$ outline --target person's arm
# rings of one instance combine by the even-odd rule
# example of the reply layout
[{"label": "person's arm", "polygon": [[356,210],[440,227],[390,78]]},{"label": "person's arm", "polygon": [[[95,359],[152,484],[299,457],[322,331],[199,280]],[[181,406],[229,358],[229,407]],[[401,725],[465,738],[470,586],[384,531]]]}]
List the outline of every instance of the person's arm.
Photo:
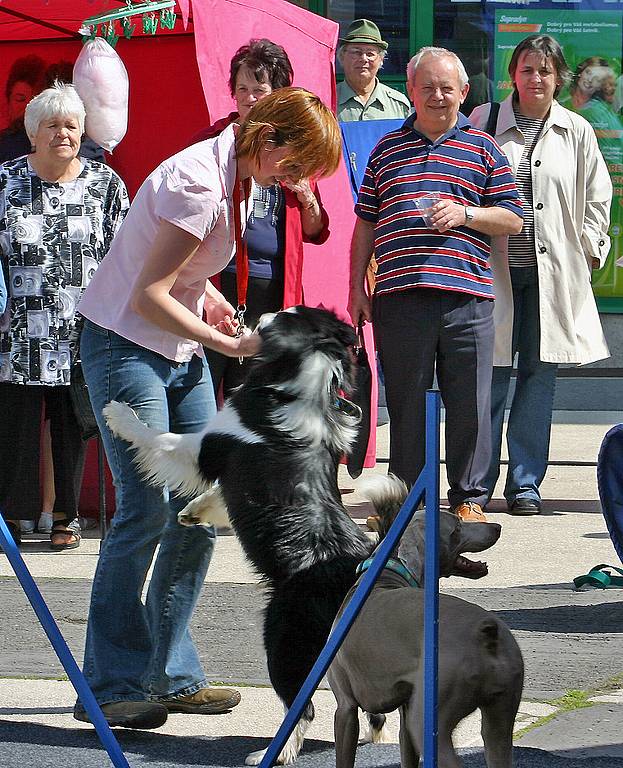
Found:
[{"label": "person's arm", "polygon": [[109,184],[104,208],[103,227],[103,235],[105,248],[105,252],[107,252],[129,209],[129,197],[124,183],[117,175],[113,173]]},{"label": "person's arm", "polygon": [[350,265],[350,282],[348,306],[348,311],[354,326],[356,327],[363,322],[372,320],[371,299],[365,292],[364,279],[366,272],[374,251],[374,223],[370,222],[358,217],[356,221],[351,244]]},{"label": "person's arm", "polygon": [[612,182],[605,162],[602,155],[593,129],[589,126],[579,138],[579,152],[583,152],[586,158],[584,165],[586,190],[585,195],[586,200],[581,236],[582,247],[591,269],[595,270],[603,267],[610,249],[611,242],[608,233],[610,222],[610,213],[613,191]]},{"label": "person's arm", "polygon": [[484,207],[468,206],[474,218],[468,222],[466,208],[467,207],[447,199],[442,199],[435,206],[435,212],[431,218],[432,226],[441,232],[460,227],[466,227],[488,235],[506,235],[517,234],[522,231],[523,219],[507,208],[498,206]]},{"label": "person's arm", "polygon": [[302,179],[297,182],[293,182],[286,180],[282,183],[289,189],[294,192],[300,204],[300,209],[301,221],[303,232],[308,239],[313,240],[322,232],[324,225],[322,212],[323,212],[320,202],[313,190],[308,179]]},{"label": "person's arm", "polygon": [[204,300],[204,316],[205,320],[209,326],[213,326],[227,335],[234,336],[239,326],[239,322],[236,318],[236,310],[227,300],[209,278],[206,282],[206,292]]},{"label": "person's arm", "polygon": [[432,225],[442,233],[452,228],[465,227],[490,236],[513,235],[521,233],[523,225],[522,209],[513,174],[507,158],[493,139],[487,139],[485,147],[492,160],[484,164],[483,169],[486,175],[484,189],[479,201],[481,205],[469,203],[464,204],[443,198],[435,207],[435,212],[432,217]]},{"label": "person's arm", "polygon": [[[195,236],[162,219],[154,242],[146,258],[132,295],[132,308],[147,321],[176,335],[194,340],[225,355],[234,357],[252,355],[259,351],[261,340],[257,335],[234,337],[226,335],[203,321],[173,297],[170,292],[179,274],[195,253],[201,241]],[[216,323],[217,319],[212,312],[211,321]],[[226,301],[224,310],[231,307]]]}]

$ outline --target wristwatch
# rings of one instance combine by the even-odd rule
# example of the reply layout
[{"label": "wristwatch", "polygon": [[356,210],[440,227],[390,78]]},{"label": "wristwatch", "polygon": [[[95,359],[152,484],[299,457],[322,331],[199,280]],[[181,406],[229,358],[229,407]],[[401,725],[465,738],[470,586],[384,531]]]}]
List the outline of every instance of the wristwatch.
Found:
[{"label": "wristwatch", "polygon": [[469,206],[465,206],[464,210],[465,212],[465,222],[466,224],[470,222],[474,219],[474,208]]}]

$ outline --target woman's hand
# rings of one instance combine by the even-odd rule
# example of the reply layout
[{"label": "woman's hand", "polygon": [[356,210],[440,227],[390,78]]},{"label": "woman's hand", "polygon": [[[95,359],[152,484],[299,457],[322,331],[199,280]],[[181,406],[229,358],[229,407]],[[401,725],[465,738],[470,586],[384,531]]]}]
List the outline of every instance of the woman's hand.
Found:
[{"label": "woman's hand", "polygon": [[204,304],[204,308],[206,323],[227,335],[232,336],[236,334],[239,324],[235,316],[236,312],[234,308],[210,283],[212,289],[212,293],[206,293]]},{"label": "woman's hand", "polygon": [[319,202],[312,189],[309,180],[305,178],[296,181],[286,178],[283,182],[284,186],[296,194],[297,199],[301,207],[300,213],[303,232],[308,239],[312,240],[319,236],[323,229],[322,211]]},{"label": "woman's hand", "polygon": [[226,335],[231,336],[235,336],[237,332],[239,326],[239,322],[233,316],[227,315],[217,323],[212,325],[220,332]]},{"label": "woman's hand", "polygon": [[314,207],[319,208],[318,202],[312,190],[308,179],[303,178],[296,182],[290,179],[285,179],[282,184],[295,193],[299,202],[304,210],[308,210],[314,208]]},{"label": "woman's hand", "polygon": [[246,332],[234,339],[236,343],[232,353],[231,357],[246,357],[255,355],[260,351],[262,344],[261,337],[256,333]]}]

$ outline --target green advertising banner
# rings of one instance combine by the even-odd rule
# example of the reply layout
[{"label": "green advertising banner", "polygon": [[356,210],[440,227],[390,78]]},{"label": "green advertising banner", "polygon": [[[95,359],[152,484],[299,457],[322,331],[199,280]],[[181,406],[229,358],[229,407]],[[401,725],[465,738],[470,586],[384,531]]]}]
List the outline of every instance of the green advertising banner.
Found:
[{"label": "green advertising banner", "polygon": [[530,34],[548,34],[556,38],[563,48],[566,60],[574,75],[572,83],[561,92],[558,99],[562,105],[581,114],[593,125],[599,145],[610,172],[614,188],[609,235],[612,239],[612,247],[604,267],[593,273],[593,289],[602,310],[623,311],[623,210],[623,120],[620,115],[623,104],[623,80],[621,76],[621,67],[623,15],[619,12],[599,11],[562,11],[523,8],[519,11],[497,10],[495,19],[494,54],[495,99],[502,100],[513,90],[507,69],[512,53],[517,44]]}]

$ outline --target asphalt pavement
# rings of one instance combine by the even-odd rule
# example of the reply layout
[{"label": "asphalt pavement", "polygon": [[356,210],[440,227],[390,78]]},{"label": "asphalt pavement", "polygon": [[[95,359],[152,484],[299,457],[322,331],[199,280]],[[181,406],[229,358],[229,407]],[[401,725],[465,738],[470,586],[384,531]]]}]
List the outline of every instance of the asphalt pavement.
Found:
[{"label": "asphalt pavement", "polygon": [[[487,555],[489,575],[480,581],[444,580],[441,589],[495,611],[512,629],[524,654],[527,680],[516,725],[515,768],[623,768],[623,593],[621,589],[574,591],[571,580],[600,562],[620,565],[605,528],[598,499],[594,466],[551,466],[542,488],[545,501],[543,514],[525,519],[508,516],[499,488],[487,514],[504,527],[500,541]],[[284,712],[269,686],[261,640],[263,588],[246,563],[233,534],[221,534],[205,587],[191,627],[206,671],[214,682],[240,687],[243,702],[230,713],[217,716],[172,715],[164,727],[152,732],[115,731],[130,765],[163,768],[175,766],[240,766],[248,752],[264,747],[280,725]],[[0,768],[30,766],[97,767],[111,765],[92,728],[71,718],[74,693],[4,556],[0,559]],[[26,538],[21,552],[75,657],[81,663],[90,588],[99,545],[95,532],[88,531],[79,550],[52,554],[37,533]],[[551,454],[552,460],[594,462],[601,440],[612,425],[623,421],[623,412],[576,413],[556,412]],[[324,684],[314,698],[317,716],[298,762],[301,768],[334,766],[332,723],[334,699]],[[461,724],[454,735],[466,768],[485,767],[477,712]],[[357,766],[399,766],[398,744],[363,745],[358,749]],[[340,484],[348,510],[363,525],[369,509],[355,491],[355,483],[341,469]],[[379,428],[378,466],[364,474],[383,473],[387,470],[387,426]],[[392,738],[397,741],[397,717],[389,716]]]}]

